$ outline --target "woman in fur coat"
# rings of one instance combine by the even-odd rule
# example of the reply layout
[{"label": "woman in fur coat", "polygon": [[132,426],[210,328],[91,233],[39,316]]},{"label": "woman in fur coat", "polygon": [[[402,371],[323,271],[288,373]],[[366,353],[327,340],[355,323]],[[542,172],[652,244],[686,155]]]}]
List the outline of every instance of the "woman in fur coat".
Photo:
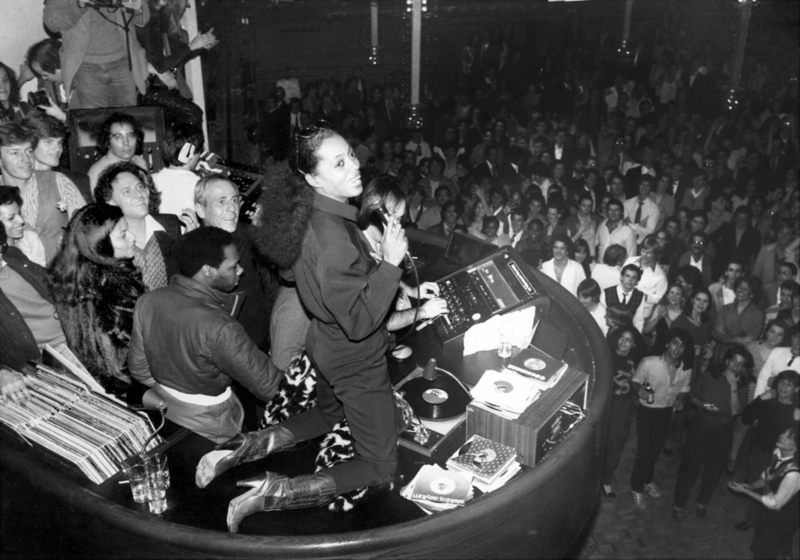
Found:
[{"label": "woman in fur coat", "polygon": [[75,213],[66,230],[60,250],[48,268],[48,274],[57,312],[69,346],[93,377],[110,393],[124,399],[134,397],[130,393],[136,383],[129,376],[126,363],[136,301],[145,291],[141,273],[133,263],[134,239],[120,208],[102,203],[95,203],[86,206]]}]

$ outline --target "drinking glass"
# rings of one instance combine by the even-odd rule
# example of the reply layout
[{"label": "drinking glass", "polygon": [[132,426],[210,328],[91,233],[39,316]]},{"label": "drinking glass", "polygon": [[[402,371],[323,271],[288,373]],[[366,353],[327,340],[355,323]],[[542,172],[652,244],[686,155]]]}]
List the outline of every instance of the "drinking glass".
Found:
[{"label": "drinking glass", "polygon": [[156,514],[162,514],[167,508],[165,482],[163,477],[152,472],[146,479],[146,494],[150,512]]},{"label": "drinking glass", "polygon": [[498,347],[498,355],[504,359],[504,365],[507,358],[511,357],[512,353],[512,343],[509,341],[501,340]]},{"label": "drinking glass", "polygon": [[167,490],[170,486],[170,478],[167,457],[164,453],[154,453],[149,459],[149,468],[151,473],[159,475],[164,481],[164,486]]},{"label": "drinking glass", "polygon": [[138,503],[145,503],[147,499],[146,482],[148,473],[146,461],[139,460],[131,465],[124,467],[124,471],[129,481],[134,501]]}]

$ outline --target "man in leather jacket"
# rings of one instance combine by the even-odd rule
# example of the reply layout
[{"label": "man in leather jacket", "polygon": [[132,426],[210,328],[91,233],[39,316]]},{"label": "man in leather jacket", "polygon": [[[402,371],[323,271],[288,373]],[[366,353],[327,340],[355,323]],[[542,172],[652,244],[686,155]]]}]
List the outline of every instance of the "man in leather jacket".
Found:
[{"label": "man in leather jacket", "polygon": [[128,361],[132,377],[147,386],[155,389],[167,403],[167,418],[215,442],[226,441],[241,431],[244,413],[241,403],[231,389],[232,380],[236,380],[257,397],[267,402],[274,396],[280,379],[279,373],[266,354],[259,350],[235,318],[243,300],[242,293],[234,291],[242,273],[234,238],[230,233],[215,227],[204,227],[186,234],[176,242],[176,253],[180,273],[172,277],[169,286],[145,294],[138,300],[134,316],[134,327]]}]

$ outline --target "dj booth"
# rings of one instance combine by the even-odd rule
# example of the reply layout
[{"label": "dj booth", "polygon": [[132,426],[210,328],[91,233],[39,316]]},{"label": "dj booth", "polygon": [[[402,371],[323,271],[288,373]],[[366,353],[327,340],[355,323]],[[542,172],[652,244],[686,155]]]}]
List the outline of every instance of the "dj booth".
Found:
[{"label": "dj booth", "polygon": [[[533,340],[541,348],[559,348],[570,367],[584,372],[588,380],[586,418],[536,466],[527,466],[505,486],[469,501],[464,507],[427,516],[397,490],[380,492],[347,513],[332,513],[323,508],[261,513],[245,518],[237,535],[228,533],[225,519],[229,501],[246,490],[235,483],[269,469],[292,476],[312,472],[318,442],[311,442],[252,463],[244,464],[220,476],[205,489],[198,489],[193,482],[198,458],[214,447],[208,440],[168,423],[163,448],[169,459],[172,485],[167,492],[168,509],[161,515],[148,514],[147,505],[135,503],[121,473],[97,486],[54,455],[29,446],[11,432],[0,430],[0,492],[3,557],[246,558],[342,558],[371,557],[435,558],[558,557],[568,554],[583,532],[599,504],[600,478],[605,438],[605,419],[611,393],[612,363],[604,337],[580,303],[556,283],[536,271],[525,271],[550,301]],[[390,364],[390,375],[394,384],[435,356],[447,370],[466,375],[501,366],[496,351],[481,353],[465,358],[454,352],[445,352],[430,327],[415,332],[402,342],[415,351],[407,361]],[[411,249],[421,263],[419,273],[421,280],[438,280],[459,267],[444,260],[446,240],[421,233],[412,237]],[[426,457],[401,447],[399,472],[407,484],[422,464],[436,461],[443,465],[453,446]]]}]

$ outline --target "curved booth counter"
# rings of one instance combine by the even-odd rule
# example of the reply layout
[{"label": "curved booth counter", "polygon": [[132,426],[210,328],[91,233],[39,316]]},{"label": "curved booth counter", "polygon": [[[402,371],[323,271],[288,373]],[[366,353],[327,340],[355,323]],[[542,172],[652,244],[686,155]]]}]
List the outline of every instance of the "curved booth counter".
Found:
[{"label": "curved booth counter", "polygon": [[[361,525],[335,522],[355,513],[333,514],[321,510],[314,513],[314,523],[304,521],[310,510],[271,513],[288,519],[287,525],[276,528],[282,534],[252,535],[224,532],[224,503],[213,511],[202,503],[192,505],[182,493],[169,508],[191,510],[193,519],[214,516],[217,529],[209,529],[207,523],[171,522],[170,517],[150,515],[145,509],[112,497],[130,491],[115,477],[98,488],[53,460],[45,460],[7,433],[2,437],[2,534],[4,555],[36,556],[36,550],[59,557],[192,558],[349,558],[372,557],[433,558],[520,558],[561,557],[570,551],[598,507],[606,414],[611,396],[612,363],[604,337],[582,305],[551,279],[533,271],[551,297],[550,320],[568,339],[565,361],[590,375],[587,417],[545,459],[498,490],[471,500],[465,507],[428,516],[400,516],[393,522],[393,511],[384,511]],[[262,513],[247,520],[258,525]],[[318,522],[328,516],[332,523]]]}]

